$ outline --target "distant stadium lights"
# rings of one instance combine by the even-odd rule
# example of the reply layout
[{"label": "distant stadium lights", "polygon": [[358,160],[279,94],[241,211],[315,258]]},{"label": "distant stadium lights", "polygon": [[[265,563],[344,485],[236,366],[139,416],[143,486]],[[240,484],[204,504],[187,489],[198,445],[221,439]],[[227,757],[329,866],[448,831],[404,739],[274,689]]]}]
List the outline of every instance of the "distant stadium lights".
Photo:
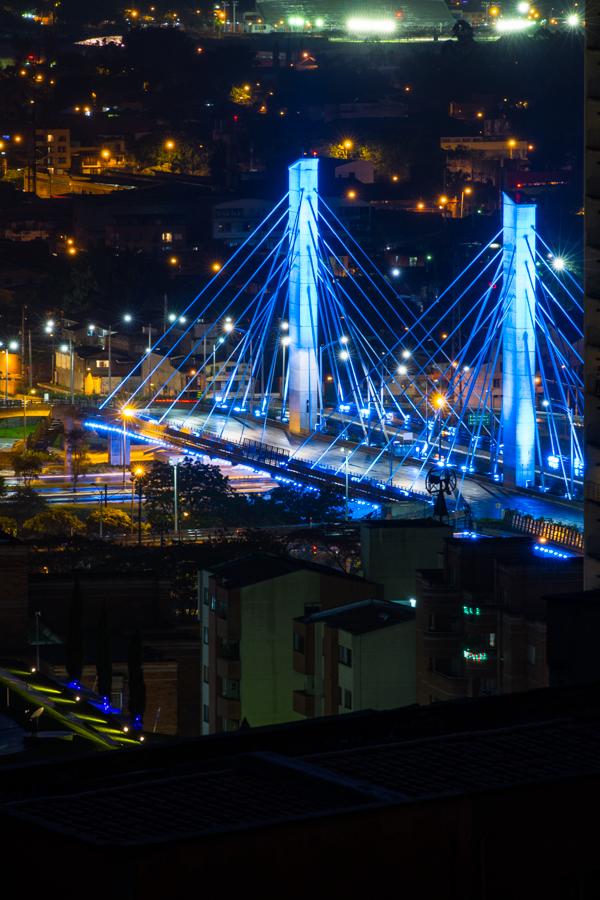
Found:
[{"label": "distant stadium lights", "polygon": [[325,23],[324,19],[318,16],[315,20],[315,26],[318,28],[323,28],[323,27]]},{"label": "distant stadium lights", "polygon": [[297,16],[290,16],[288,19],[288,24],[293,27],[302,27],[305,25],[305,21],[303,17]]},{"label": "distant stadium lights", "polygon": [[495,23],[495,27],[498,32],[505,33],[515,33],[523,31],[531,27],[536,23],[532,20],[527,19],[498,19]]},{"label": "distant stadium lights", "polygon": [[397,24],[393,19],[356,17],[352,17],[347,20],[346,25],[347,31],[352,33],[373,34],[391,34],[396,30]]},{"label": "distant stadium lights", "polygon": [[572,13],[566,16],[566,25],[572,28],[580,27],[581,21],[579,15],[576,13]]},{"label": "distant stadium lights", "polygon": [[519,14],[526,15],[530,12],[530,4],[524,0],[520,0],[522,1],[517,4],[517,10]]}]

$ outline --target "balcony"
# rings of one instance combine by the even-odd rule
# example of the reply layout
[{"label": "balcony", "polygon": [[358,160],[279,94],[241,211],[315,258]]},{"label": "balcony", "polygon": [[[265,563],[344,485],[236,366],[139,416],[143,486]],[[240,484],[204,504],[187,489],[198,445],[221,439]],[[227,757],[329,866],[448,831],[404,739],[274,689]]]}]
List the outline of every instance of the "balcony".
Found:
[{"label": "balcony", "polygon": [[315,713],[315,695],[303,690],[295,690],[293,693],[293,710],[298,714],[307,717],[314,717]]},{"label": "balcony", "polygon": [[239,681],[241,677],[241,664],[239,659],[230,659],[219,654],[217,657],[217,675],[224,679]]},{"label": "balcony", "polygon": [[241,719],[241,704],[240,700],[231,699],[221,696],[217,697],[217,716],[224,719],[240,721]]}]

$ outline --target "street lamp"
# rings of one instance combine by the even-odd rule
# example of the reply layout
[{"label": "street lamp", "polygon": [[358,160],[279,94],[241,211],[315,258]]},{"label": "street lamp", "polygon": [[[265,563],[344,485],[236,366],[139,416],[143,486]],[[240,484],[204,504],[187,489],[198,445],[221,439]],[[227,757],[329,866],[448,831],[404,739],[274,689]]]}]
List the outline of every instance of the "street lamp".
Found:
[{"label": "street lamp", "polygon": [[507,145],[509,149],[509,159],[513,160],[513,151],[517,144],[517,141],[513,138],[512,138],[507,141]]},{"label": "street lamp", "polygon": [[464,196],[470,196],[473,192],[472,187],[467,186],[462,189],[461,193],[460,212],[460,218],[463,219],[464,209]]},{"label": "street lamp", "polygon": [[143,487],[142,478],[146,471],[141,466],[137,466],[133,471],[135,477],[132,489],[132,505],[133,503],[133,490],[137,485],[138,497],[138,546],[141,546],[142,540],[142,489]]},{"label": "street lamp", "polygon": [[[8,391],[9,377],[9,351],[14,352],[19,349],[19,343],[15,340],[11,340],[5,348],[4,350],[5,356],[5,402],[8,406],[9,389]],[[2,345],[0,341],[0,346]]]},{"label": "street lamp", "polygon": [[[281,390],[281,421],[283,421],[285,412],[285,394],[286,372],[286,349],[291,343],[290,335],[286,334],[281,337],[282,355],[282,367]],[[320,372],[320,377],[323,375]],[[321,385],[321,391],[322,389],[322,383]]]},{"label": "street lamp", "polygon": [[62,354],[69,353],[69,381],[70,401],[72,405],[74,402],[74,347],[70,338],[67,343],[61,344],[59,348]]},{"label": "street lamp", "polygon": [[345,520],[348,521],[349,519],[349,471],[348,464],[350,452],[348,448],[344,447],[340,451],[344,454],[345,464]]},{"label": "street lamp", "polygon": [[438,413],[439,424],[438,447],[439,460],[442,461],[442,425],[441,414],[446,404],[446,398],[441,394],[437,394],[433,399],[433,406],[437,409]]},{"label": "street lamp", "polygon": [[178,494],[178,468],[179,460],[175,457],[169,459],[170,464],[173,468],[173,488],[174,510],[174,526],[175,536],[179,537],[179,517]]},{"label": "street lamp", "polygon": [[123,489],[125,486],[126,481],[127,441],[127,432],[126,428],[127,424],[127,420],[132,419],[135,415],[135,408],[124,406],[126,407],[121,408],[120,413],[123,420],[123,436],[122,453],[123,475]]},{"label": "street lamp", "polygon": [[132,322],[133,316],[129,313],[125,313],[123,316],[123,321],[128,324]]}]

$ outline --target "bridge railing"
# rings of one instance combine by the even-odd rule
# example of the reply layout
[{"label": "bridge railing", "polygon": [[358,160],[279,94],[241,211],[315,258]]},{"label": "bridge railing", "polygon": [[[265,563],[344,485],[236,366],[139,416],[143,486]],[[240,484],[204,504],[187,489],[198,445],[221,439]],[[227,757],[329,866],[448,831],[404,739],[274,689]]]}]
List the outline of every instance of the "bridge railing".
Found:
[{"label": "bridge railing", "polygon": [[504,510],[504,522],[513,529],[536,537],[545,539],[549,542],[571,548],[578,551],[582,551],[584,538],[582,533],[576,526],[564,524],[541,518],[537,519],[530,515],[525,515],[513,510]]}]

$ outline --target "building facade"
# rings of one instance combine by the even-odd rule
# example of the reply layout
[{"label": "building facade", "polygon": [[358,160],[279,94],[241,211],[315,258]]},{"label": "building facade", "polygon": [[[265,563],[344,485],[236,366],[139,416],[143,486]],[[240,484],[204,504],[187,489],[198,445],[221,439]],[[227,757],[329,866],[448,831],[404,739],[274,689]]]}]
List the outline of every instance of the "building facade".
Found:
[{"label": "building facade", "polygon": [[417,664],[417,702],[424,704],[452,698],[510,693],[546,686],[549,682],[546,654],[547,608],[546,596],[579,589],[583,562],[577,557],[564,558],[565,553],[537,550],[531,538],[494,538],[466,533],[446,540],[444,569],[420,570],[417,575],[416,656]]},{"label": "building facade", "polygon": [[199,573],[199,603],[202,644],[203,734],[237,730],[243,722],[253,726],[276,724],[302,718],[294,707],[294,691],[305,689],[304,675],[294,669],[292,622],[296,619],[315,612],[377,595],[377,587],[364,579],[301,560],[255,555],[230,562]]},{"label": "building facade", "polygon": [[305,717],[325,716],[366,709],[386,709],[408,705],[415,702],[415,611],[410,605],[370,599],[301,617],[293,625],[294,670],[304,678],[304,687],[293,691],[293,707],[295,712]]}]

